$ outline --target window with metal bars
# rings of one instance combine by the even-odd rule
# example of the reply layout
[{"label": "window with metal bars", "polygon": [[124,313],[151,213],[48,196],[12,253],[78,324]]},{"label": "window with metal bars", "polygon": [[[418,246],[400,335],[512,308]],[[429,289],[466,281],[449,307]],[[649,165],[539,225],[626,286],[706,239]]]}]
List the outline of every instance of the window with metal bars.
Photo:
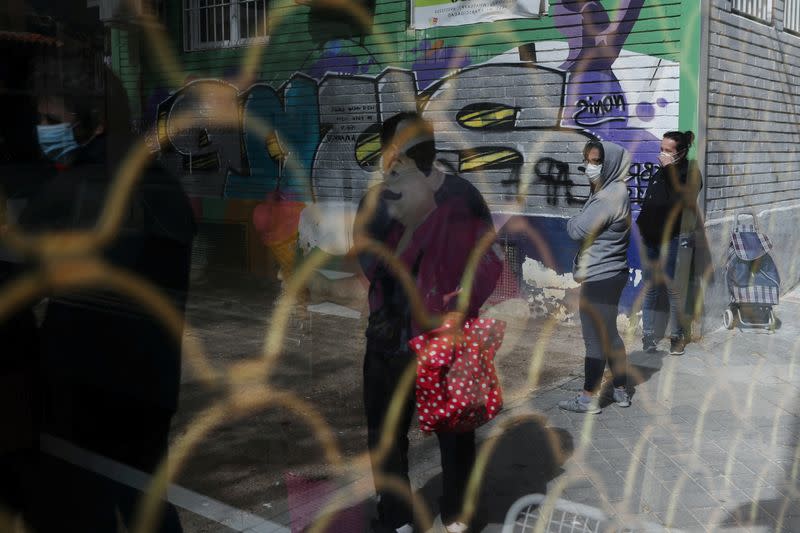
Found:
[{"label": "window with metal bars", "polygon": [[784,0],[784,29],[790,32],[800,34],[800,0]]},{"label": "window with metal bars", "polygon": [[268,0],[184,0],[184,28],[185,50],[231,47],[268,41]]},{"label": "window with metal bars", "polygon": [[732,0],[731,8],[732,12],[766,23],[772,23],[773,0]]}]

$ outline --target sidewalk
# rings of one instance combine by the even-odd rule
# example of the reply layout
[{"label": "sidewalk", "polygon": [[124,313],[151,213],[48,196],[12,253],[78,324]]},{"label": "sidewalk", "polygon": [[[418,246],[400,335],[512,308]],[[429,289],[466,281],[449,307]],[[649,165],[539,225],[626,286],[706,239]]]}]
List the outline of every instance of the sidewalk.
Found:
[{"label": "sidewalk", "polygon": [[[481,481],[477,507],[485,532],[500,532],[508,509],[522,496],[536,492],[597,508],[626,526],[645,521],[688,531],[729,529],[800,531],[800,507],[792,497],[792,468],[797,444],[800,373],[795,362],[799,339],[800,289],[784,297],[777,311],[784,324],[774,335],[761,330],[710,331],[701,342],[688,345],[684,356],[668,356],[665,343],[659,353],[642,353],[640,338],[626,338],[635,391],[632,406],[625,409],[607,404],[600,415],[582,415],[560,411],[556,404],[582,388],[582,378],[573,373],[538,389],[534,394],[508,403],[503,415],[477,432],[489,457]],[[297,516],[313,519],[325,503],[345,494],[359,495],[360,502],[346,510],[346,522],[365,524],[374,509],[372,482],[367,469],[354,469],[348,479],[330,480],[318,486],[313,484],[288,498],[281,487],[261,482],[248,462],[245,469],[221,471],[222,478],[211,476],[203,486],[193,488],[237,507],[219,515],[235,517],[202,526],[195,511],[183,515],[188,531],[247,530],[245,518],[262,517],[283,531],[297,524]],[[353,416],[335,427],[354,450],[363,447],[358,395],[361,349],[352,348],[351,361],[342,359],[344,352],[328,349],[322,339],[315,340],[315,351],[328,356],[315,362],[313,384],[319,375],[334,378],[339,389],[352,389],[347,412]],[[411,442],[410,459],[412,485],[435,517],[442,482],[436,438],[426,437]],[[578,330],[561,328],[542,337],[546,358],[568,356],[577,369],[583,352]],[[218,340],[219,324],[209,322],[219,352],[230,358],[233,338],[254,327],[247,321],[235,327],[226,321],[228,336]],[[343,319],[314,318],[314,331],[337,331],[340,343]],[[277,451],[259,441],[252,443],[255,463],[262,463]],[[219,469],[219,456],[211,454],[195,466],[205,476]],[[232,482],[237,492],[212,488],[237,473],[247,475],[248,483]],[[342,411],[337,401],[325,401],[324,416]],[[229,439],[206,444],[203,450],[229,449]],[[528,354],[535,352],[537,340],[521,343]],[[307,374],[299,366],[287,383]],[[284,455],[278,454],[273,467],[285,467]],[[362,328],[352,318],[346,331]],[[522,374],[528,369],[521,363],[513,371]],[[214,315],[206,301],[202,308]],[[263,428],[275,426],[265,419]],[[513,377],[523,383],[524,375]]]},{"label": "sidewalk", "polygon": [[[506,411],[504,418],[484,433],[495,434],[499,425],[535,412],[545,416],[547,433],[555,445],[534,447],[522,424],[511,431],[500,455],[507,464],[500,470],[489,468],[486,484],[518,495],[520,483],[552,496],[596,507],[626,524],[641,520],[692,531],[744,528],[756,531],[800,531],[800,498],[793,494],[797,472],[792,473],[800,421],[796,416],[800,410],[800,369],[796,368],[799,336],[797,320],[800,315],[800,289],[786,296],[776,310],[784,324],[774,335],[761,330],[710,331],[701,342],[688,345],[684,356],[670,356],[665,349],[652,355],[641,351],[640,339],[626,339],[635,390],[632,406],[626,409],[608,404],[598,416],[561,412],[556,403],[581,389],[582,379],[574,378]],[[485,531],[500,531],[502,509],[491,509],[496,503],[511,507],[502,493],[495,493],[487,502],[492,521]]]}]

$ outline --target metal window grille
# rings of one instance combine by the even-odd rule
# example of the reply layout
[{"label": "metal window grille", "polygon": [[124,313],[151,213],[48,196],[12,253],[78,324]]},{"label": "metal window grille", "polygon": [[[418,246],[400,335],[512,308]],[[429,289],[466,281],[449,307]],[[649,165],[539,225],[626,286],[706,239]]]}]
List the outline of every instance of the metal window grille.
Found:
[{"label": "metal window grille", "polygon": [[732,11],[739,14],[767,23],[772,22],[772,12],[773,4],[772,0],[732,0]]},{"label": "metal window grille", "polygon": [[184,45],[186,50],[193,50],[229,47],[266,41],[268,37],[268,0],[184,0]]},{"label": "metal window grille", "polygon": [[800,33],[800,0],[785,0],[784,5],[785,9],[784,14],[784,28],[789,31],[797,33]]}]

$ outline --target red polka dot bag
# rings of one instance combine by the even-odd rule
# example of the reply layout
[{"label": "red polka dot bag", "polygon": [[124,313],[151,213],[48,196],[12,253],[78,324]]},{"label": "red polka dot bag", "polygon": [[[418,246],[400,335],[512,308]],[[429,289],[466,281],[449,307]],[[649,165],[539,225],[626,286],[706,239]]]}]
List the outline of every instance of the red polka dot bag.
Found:
[{"label": "red polka dot bag", "polygon": [[473,430],[494,418],[503,407],[501,388],[494,365],[494,358],[501,345],[506,326],[504,322],[492,319],[477,318],[466,320],[460,331],[449,323],[439,328],[413,338],[409,341],[409,346],[417,355],[416,401],[420,427],[425,432],[464,432]]}]

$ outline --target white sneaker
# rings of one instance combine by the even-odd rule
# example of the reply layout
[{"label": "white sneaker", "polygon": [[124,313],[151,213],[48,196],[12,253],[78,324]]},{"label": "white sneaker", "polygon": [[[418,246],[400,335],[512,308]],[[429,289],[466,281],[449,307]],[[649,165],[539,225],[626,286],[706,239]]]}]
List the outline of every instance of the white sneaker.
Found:
[{"label": "white sneaker", "polygon": [[412,524],[408,523],[396,529],[396,533],[413,533],[413,528]]},{"label": "white sneaker", "polygon": [[456,521],[446,526],[445,528],[448,533],[463,533],[467,532],[468,528],[466,524]]},{"label": "white sneaker", "polygon": [[616,386],[613,390],[613,401],[620,407],[628,407],[631,405],[630,396],[628,393],[626,388],[616,388]]}]

